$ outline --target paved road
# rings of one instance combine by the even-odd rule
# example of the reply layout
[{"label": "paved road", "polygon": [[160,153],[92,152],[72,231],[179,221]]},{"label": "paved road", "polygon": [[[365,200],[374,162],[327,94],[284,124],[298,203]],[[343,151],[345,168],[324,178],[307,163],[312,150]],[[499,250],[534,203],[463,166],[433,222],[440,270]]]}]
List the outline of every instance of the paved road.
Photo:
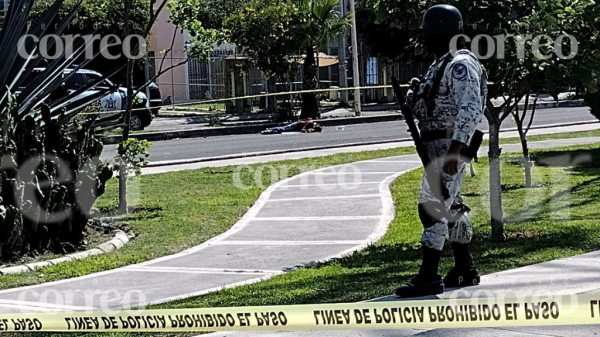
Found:
[{"label": "paved road", "polygon": [[[188,159],[246,153],[293,149],[299,149],[318,146],[390,140],[409,137],[405,124],[401,121],[352,125],[346,126],[345,131],[336,131],[334,127],[325,128],[323,133],[310,135],[293,133],[289,134],[263,136],[259,134],[224,136],[175,140],[154,142],[150,153],[149,162]],[[556,108],[539,110],[534,121],[534,125],[540,125],[570,123],[580,121],[590,121],[594,120],[586,106],[579,108]],[[105,148],[105,156],[116,154],[116,147],[111,145]],[[507,120],[503,128],[513,128],[514,124],[511,120]],[[480,128],[487,130],[487,123],[485,119]]]}]

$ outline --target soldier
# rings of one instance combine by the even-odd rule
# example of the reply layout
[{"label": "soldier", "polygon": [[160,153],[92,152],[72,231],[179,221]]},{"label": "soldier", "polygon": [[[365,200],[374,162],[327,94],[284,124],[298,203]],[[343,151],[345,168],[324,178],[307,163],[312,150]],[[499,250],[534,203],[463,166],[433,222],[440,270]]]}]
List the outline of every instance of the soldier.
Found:
[{"label": "soldier", "polygon": [[[418,120],[422,138],[434,166],[434,171],[440,174],[440,179],[446,190],[444,204],[453,216],[467,209],[460,194],[460,188],[466,174],[466,164],[460,157],[461,150],[469,145],[478,125],[481,121],[487,92],[485,70],[474,55],[468,50],[461,47],[452,50],[451,43],[454,37],[463,32],[463,21],[461,13],[455,7],[448,5],[437,5],[428,9],[424,15],[421,27],[425,35],[425,44],[428,50],[436,55],[436,60],[429,69],[413,100],[413,111]],[[478,284],[480,279],[470,252],[470,244],[472,237],[472,231],[467,212],[454,223],[448,223],[447,218],[441,218],[431,211],[437,200],[432,193],[429,185],[424,176],[418,209],[420,219],[424,227],[421,241],[423,253],[423,259],[418,275],[408,283],[396,290],[396,295],[400,297],[415,297],[444,293],[444,286],[449,287],[468,286]],[[455,259],[455,266],[443,280],[438,273],[438,269],[445,240],[448,233]]]}]

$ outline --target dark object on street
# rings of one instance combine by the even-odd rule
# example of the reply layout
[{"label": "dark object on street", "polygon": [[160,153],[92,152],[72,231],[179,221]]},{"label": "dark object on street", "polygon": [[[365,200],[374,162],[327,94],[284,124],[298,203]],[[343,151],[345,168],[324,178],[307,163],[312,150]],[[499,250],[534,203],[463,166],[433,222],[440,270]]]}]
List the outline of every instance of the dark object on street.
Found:
[{"label": "dark object on street", "polygon": [[284,132],[300,132],[305,133],[322,132],[322,126],[316,122],[311,119],[305,120],[300,120],[280,127],[268,128],[260,133],[264,135],[273,134],[280,134]]}]

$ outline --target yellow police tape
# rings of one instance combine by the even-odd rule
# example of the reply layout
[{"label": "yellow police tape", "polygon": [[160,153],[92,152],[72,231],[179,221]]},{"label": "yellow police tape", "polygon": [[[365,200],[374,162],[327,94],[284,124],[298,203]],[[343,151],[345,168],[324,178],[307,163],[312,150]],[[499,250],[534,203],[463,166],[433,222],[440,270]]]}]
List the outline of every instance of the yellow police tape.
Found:
[{"label": "yellow police tape", "polygon": [[125,311],[114,313],[52,313],[0,315],[0,331],[37,331],[58,332],[77,331],[104,332],[113,331],[142,332],[259,331],[338,330],[361,329],[404,329],[469,328],[522,326],[600,324],[600,294],[582,294],[583,295],[527,296],[510,299],[486,298],[407,301],[367,302],[348,304],[292,305],[279,306],[153,310]]},{"label": "yellow police tape", "polygon": [[[304,90],[284,92],[270,93],[255,95],[251,95],[235,97],[207,100],[201,100],[175,104],[168,106],[182,107],[190,105],[198,104],[215,103],[239,100],[258,98],[264,97],[281,96],[310,93],[337,91],[346,91],[355,90],[392,88],[392,85],[379,85],[377,86],[351,87],[345,88],[313,89],[315,90]],[[80,114],[105,114],[123,112],[127,110],[114,110],[110,111],[105,111],[81,113]],[[130,111],[137,111],[148,110],[144,107],[142,108],[136,108]],[[408,85],[401,85],[401,87],[408,87]]]}]

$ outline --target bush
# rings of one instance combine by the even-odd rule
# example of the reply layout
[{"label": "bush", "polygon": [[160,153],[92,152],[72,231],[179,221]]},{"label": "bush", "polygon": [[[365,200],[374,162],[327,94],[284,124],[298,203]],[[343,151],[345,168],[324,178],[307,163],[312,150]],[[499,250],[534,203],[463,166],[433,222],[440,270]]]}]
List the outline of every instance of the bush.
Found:
[{"label": "bush", "polygon": [[94,135],[92,126],[93,120],[75,123],[74,129],[68,130],[64,114],[42,126],[30,115],[18,121],[13,120],[15,105],[8,112],[0,116],[5,125],[14,125],[14,127],[5,127],[0,143],[0,163],[2,170],[0,174],[0,258],[9,259],[27,253],[40,253],[47,250],[55,252],[64,252],[66,247],[77,246],[81,244],[89,212],[98,197],[104,193],[106,183],[113,175],[112,166],[101,162],[99,158],[103,148],[101,141]]},{"label": "bush", "polygon": [[[106,183],[113,175],[113,166],[99,160],[103,145],[95,135],[95,128],[107,125],[112,117],[101,118],[99,114],[87,114],[83,121],[75,117],[87,106],[105,96],[108,90],[96,88],[90,83],[73,92],[59,89],[75,72],[66,72],[87,48],[79,48],[68,58],[64,51],[53,60],[45,60],[40,57],[28,58],[17,55],[18,51],[33,52],[39,49],[39,43],[48,34],[61,35],[75,13],[71,13],[62,20],[55,20],[62,4],[61,0],[54,0],[41,21],[28,26],[27,16],[23,15],[32,5],[35,0],[11,0],[10,7],[18,10],[7,10],[5,20],[12,24],[3,26],[0,34],[3,38],[0,47],[0,71],[5,75],[0,77],[0,259],[9,259],[28,253],[40,253],[47,250],[59,253],[73,249],[82,243],[89,212],[98,197],[104,193]],[[30,75],[35,67],[44,67],[32,80]],[[22,45],[22,38],[26,34],[35,37]],[[80,67],[85,67],[90,60],[85,58]],[[93,89],[94,93],[90,95],[80,94]]]}]

